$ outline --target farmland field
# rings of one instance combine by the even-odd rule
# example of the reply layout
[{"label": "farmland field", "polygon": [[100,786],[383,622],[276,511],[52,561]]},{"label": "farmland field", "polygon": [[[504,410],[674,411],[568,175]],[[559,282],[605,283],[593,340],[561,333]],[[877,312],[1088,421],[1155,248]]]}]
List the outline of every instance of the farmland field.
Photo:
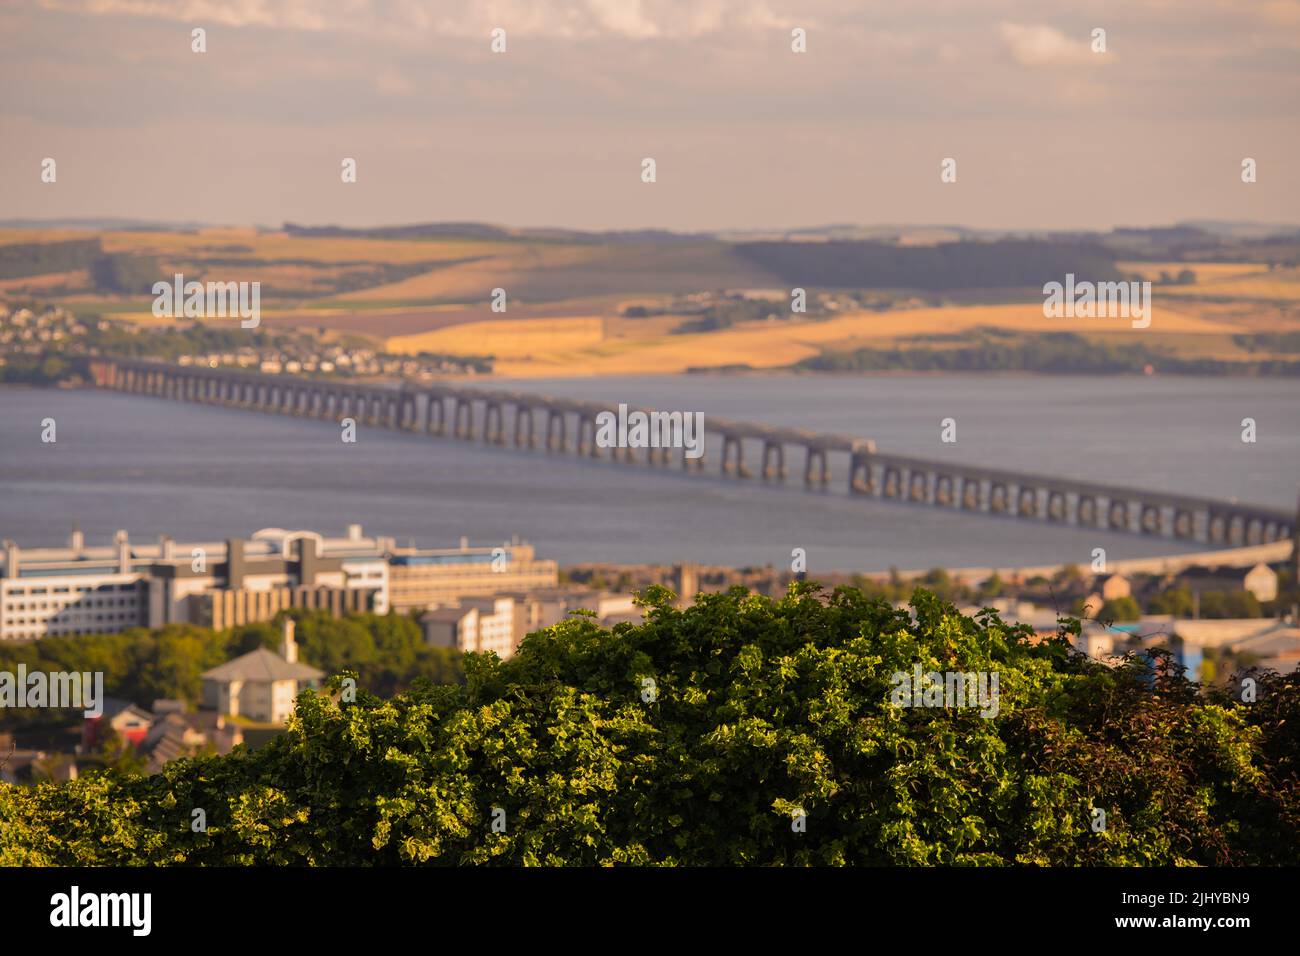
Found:
[{"label": "farmland field", "polygon": [[[664,240],[552,237],[485,231],[477,238],[430,232],[346,234],[239,228],[191,230],[131,229],[0,229],[0,243],[29,248],[14,253],[9,278],[0,281],[0,297],[35,296],[63,305],[82,316],[102,315],[155,327],[176,321],[151,315],[152,296],[138,284],[151,275],[261,282],[262,325],[269,329],[298,329],[333,340],[346,335],[393,354],[492,357],[496,374],[518,377],[674,374],[698,367],[785,367],[833,351],[958,348],[994,333],[1010,337],[1069,332],[1120,347],[1135,343],[1187,358],[1250,361],[1271,357],[1282,335],[1300,330],[1300,273],[1281,253],[1275,262],[1193,260],[1141,261],[1114,253],[1114,270],[1153,281],[1153,324],[1136,331],[1127,319],[1044,318],[1040,288],[1005,284],[1021,257],[1045,254],[1043,268],[1071,262],[1074,248],[1088,251],[1079,268],[1104,260],[1095,246],[1010,244],[991,264],[1004,276],[971,288],[963,250],[988,258],[988,245],[955,246],[951,287],[914,289],[891,284],[917,252],[906,245],[835,243],[825,253],[841,280],[863,272],[858,285],[807,289],[821,304],[809,314],[791,314],[787,299],[792,279],[804,265],[820,269],[814,241],[754,245],[701,237]],[[135,266],[134,289],[103,285],[95,255]],[[67,258],[81,255],[81,266],[30,251],[33,244],[67,243]],[[507,311],[493,313],[490,304],[496,288],[506,292]],[[862,293],[831,303],[843,288]],[[1186,269],[1194,280],[1176,281]]]}]

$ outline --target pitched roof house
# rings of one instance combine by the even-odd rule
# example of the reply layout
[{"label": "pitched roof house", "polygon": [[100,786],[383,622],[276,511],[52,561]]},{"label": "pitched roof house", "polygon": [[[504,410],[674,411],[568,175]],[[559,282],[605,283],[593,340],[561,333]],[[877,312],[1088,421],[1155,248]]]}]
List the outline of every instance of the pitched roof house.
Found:
[{"label": "pitched roof house", "polygon": [[241,716],[263,723],[285,723],[293,710],[298,693],[305,688],[318,686],[324,675],[322,671],[298,662],[293,619],[286,616],[280,655],[260,648],[203,673],[203,705],[224,715]]}]

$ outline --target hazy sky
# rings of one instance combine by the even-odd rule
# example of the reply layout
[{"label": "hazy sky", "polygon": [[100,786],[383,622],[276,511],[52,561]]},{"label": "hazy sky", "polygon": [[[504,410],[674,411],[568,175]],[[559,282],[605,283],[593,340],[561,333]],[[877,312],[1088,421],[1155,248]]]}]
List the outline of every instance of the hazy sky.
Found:
[{"label": "hazy sky", "polygon": [[[736,0],[5,0],[0,16],[0,218],[101,216],[274,225],[287,221],[357,225],[452,220],[595,228],[750,228],[842,223],[950,223],[999,228],[1102,228],[1200,218],[1300,222],[1300,0],[891,0],[887,2]],[[957,158],[958,181],[942,185],[938,171],[943,157]],[[1241,183],[1242,157],[1258,160],[1258,183]],[[340,182],[342,158],[358,160],[358,183]],[[641,183],[641,158],[657,159],[658,182]],[[58,183],[40,182],[42,158],[56,158]],[[193,27],[207,29],[207,53],[190,52]],[[491,53],[490,32],[506,29],[507,53]],[[807,53],[790,51],[794,27],[807,30]],[[1105,28],[1107,53],[1090,52],[1091,31]]]}]

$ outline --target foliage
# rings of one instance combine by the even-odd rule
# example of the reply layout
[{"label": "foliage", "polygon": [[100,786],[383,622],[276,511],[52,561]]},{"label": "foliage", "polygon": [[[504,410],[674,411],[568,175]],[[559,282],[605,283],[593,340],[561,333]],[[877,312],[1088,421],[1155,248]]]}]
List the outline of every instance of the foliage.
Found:
[{"label": "foliage", "polygon": [[797,286],[914,289],[974,289],[1020,287],[1041,288],[1044,283],[1073,272],[1080,280],[1111,281],[1123,278],[1114,264],[1114,253],[1093,241],[1009,239],[992,241],[948,242],[925,246],[911,246],[879,241],[763,241],[737,244],[735,253]]},{"label": "foliage", "polygon": [[1249,591],[1239,590],[1230,592],[1208,591],[1200,595],[1200,616],[1204,618],[1219,619],[1259,618],[1263,616],[1263,610],[1257,598]]},{"label": "foliage", "polygon": [[[272,622],[242,626],[220,632],[192,625],[171,625],[152,631],[140,628],[112,634],[47,637],[35,642],[0,646],[0,670],[15,671],[20,662],[29,671],[103,672],[106,695],[127,700],[147,709],[159,698],[180,699],[194,706],[200,700],[202,672],[260,646],[278,651],[281,631],[278,618]],[[407,689],[420,677],[442,684],[463,680],[458,651],[425,646],[419,624],[404,615],[351,614],[338,619],[320,610],[295,610],[296,638],[300,646],[300,659],[329,673],[352,670],[361,688],[386,696]],[[48,712],[19,710],[4,716],[11,726],[48,720]]]},{"label": "foliage", "polygon": [[90,276],[97,290],[112,293],[137,294],[151,293],[155,282],[171,280],[169,276],[164,276],[156,260],[148,256],[118,253],[106,255],[95,260],[90,267]]},{"label": "foliage", "polygon": [[1105,601],[1097,616],[1100,621],[1134,622],[1139,620],[1141,616],[1141,610],[1136,600],[1130,596],[1123,596]]},{"label": "foliage", "polygon": [[0,280],[71,271],[89,267],[101,254],[101,244],[99,238],[60,241],[25,243],[13,243],[0,245]]},{"label": "foliage", "polygon": [[[1270,680],[1254,705],[1227,694],[1203,699],[1164,651],[1130,658],[1114,669],[1074,654],[1066,642],[1079,622],[1064,622],[1058,639],[1035,643],[1028,628],[1003,624],[991,610],[966,618],[924,590],[914,592],[909,613],[845,587],[823,596],[810,584],[796,584],[777,601],[736,588],[677,611],[663,587],[646,592],[647,620],[606,629],[582,614],[528,637],[511,661],[469,654],[464,686],[419,685],[392,699],[302,695],[287,733],[256,752],[175,762],[151,778],[98,777],[36,788],[0,787],[0,864],[734,864],[1075,865],[1286,864],[1300,863],[1300,677]],[[893,675],[916,665],[927,671],[997,672],[1000,706],[991,720],[970,709],[892,705]],[[206,810],[206,833],[188,826],[194,807]],[[1093,808],[1106,810],[1105,831],[1092,831]],[[798,810],[806,814],[806,833],[791,826]]]},{"label": "foliage", "polygon": [[1154,615],[1169,615],[1181,618],[1188,618],[1192,617],[1195,606],[1194,600],[1190,590],[1185,587],[1171,587],[1156,595],[1147,602],[1148,613]]},{"label": "foliage", "polygon": [[1060,374],[1097,374],[1144,373],[1148,364],[1155,371],[1180,374],[1300,376],[1300,362],[1272,359],[1237,362],[1210,358],[1179,358],[1170,351],[1141,344],[1118,344],[1094,339],[1071,332],[1028,334],[1016,341],[999,341],[984,335],[975,336],[970,343],[950,348],[889,348],[827,349],[792,366],[801,370],[842,373],[897,370],[916,371],[1020,371]]}]

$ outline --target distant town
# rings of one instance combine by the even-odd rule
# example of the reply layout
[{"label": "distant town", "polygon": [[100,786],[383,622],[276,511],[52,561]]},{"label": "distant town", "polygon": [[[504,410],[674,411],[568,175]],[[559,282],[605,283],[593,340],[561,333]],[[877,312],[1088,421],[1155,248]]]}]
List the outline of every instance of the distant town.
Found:
[{"label": "distant town", "polygon": [[491,370],[491,359],[429,355],[399,356],[376,350],[363,341],[328,342],[299,331],[247,333],[240,330],[195,324],[154,326],[103,316],[81,316],[64,307],[32,303],[32,307],[0,305],[0,384],[81,384],[74,360],[102,354],[145,356],[170,361],[185,367],[234,368],[273,374],[297,374],[330,379],[364,379],[394,376],[413,381],[429,381],[446,376],[470,376]]}]

